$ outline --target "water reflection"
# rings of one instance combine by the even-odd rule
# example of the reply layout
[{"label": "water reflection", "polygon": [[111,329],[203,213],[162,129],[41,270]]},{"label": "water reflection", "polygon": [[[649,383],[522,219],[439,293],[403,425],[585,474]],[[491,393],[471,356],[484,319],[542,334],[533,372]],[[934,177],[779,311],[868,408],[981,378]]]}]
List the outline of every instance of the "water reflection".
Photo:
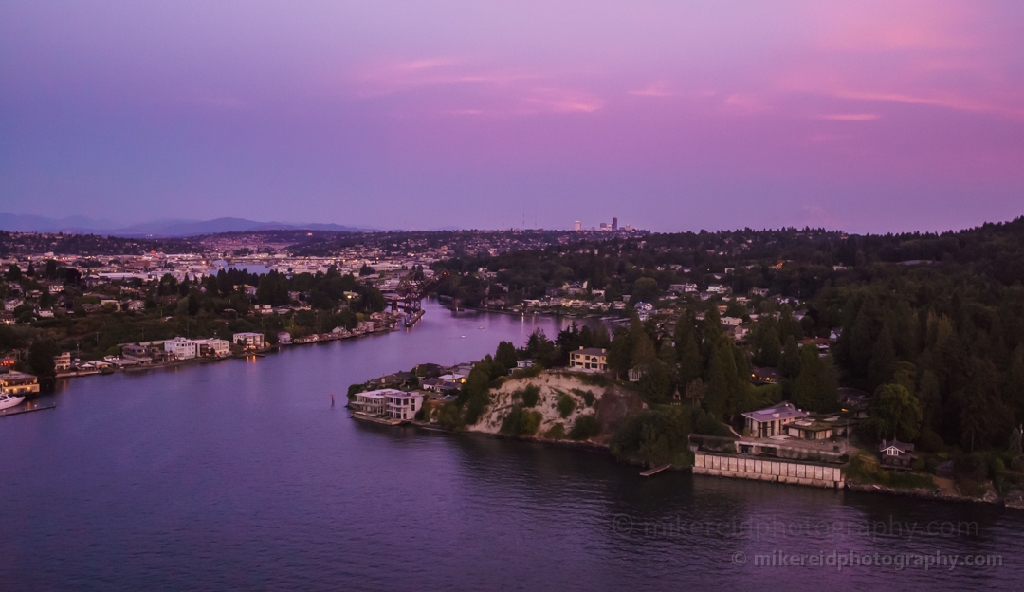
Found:
[{"label": "water reflection", "polygon": [[[771,586],[848,589],[941,584],[950,588],[1017,587],[1023,573],[1017,556],[1024,524],[1020,514],[1000,509],[667,473],[649,479],[604,455],[526,442],[368,425],[351,421],[341,404],[331,408],[329,392],[341,398],[349,384],[429,361],[444,363],[480,358],[506,339],[521,345],[536,327],[553,337],[565,321],[464,311],[454,314],[429,302],[424,320],[411,330],[353,341],[294,347],[264,358],[81,379],[64,383],[50,399],[59,403],[57,411],[0,419],[0,497],[11,502],[0,505],[0,581],[3,589],[295,588],[308,589],[663,589],[668,588],[733,589]],[[732,561],[737,552],[749,558],[779,550],[809,554],[829,551],[1000,553],[1006,562],[1001,569],[936,570],[765,568]],[[856,526],[890,522],[976,522],[978,534],[964,537],[908,537]],[[817,530],[820,524],[854,525],[842,536]]]}]

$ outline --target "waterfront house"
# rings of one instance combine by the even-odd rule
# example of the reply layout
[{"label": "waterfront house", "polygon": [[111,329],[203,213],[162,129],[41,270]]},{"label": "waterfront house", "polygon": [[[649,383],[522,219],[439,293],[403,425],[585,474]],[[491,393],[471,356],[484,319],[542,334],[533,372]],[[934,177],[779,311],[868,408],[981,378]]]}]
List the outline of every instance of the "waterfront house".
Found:
[{"label": "waterfront house", "polygon": [[177,360],[186,360],[196,358],[198,354],[199,344],[195,341],[180,337],[176,337],[163,343],[165,351],[172,353]]},{"label": "waterfront house", "polygon": [[422,394],[413,392],[396,392],[387,394],[387,415],[393,419],[408,420],[413,419],[415,415],[422,407],[424,397]]},{"label": "waterfront house", "polygon": [[791,403],[787,401],[770,408],[742,414],[745,420],[744,426],[747,433],[754,437],[765,438],[785,434],[784,427],[800,418],[807,417],[810,413],[798,409]]},{"label": "waterfront house", "polygon": [[235,333],[232,337],[232,342],[247,349],[260,349],[264,347],[264,335],[260,333],[248,332],[243,332],[239,333]]},{"label": "waterfront house", "polygon": [[67,371],[71,368],[71,357],[70,352],[65,352],[60,355],[54,357],[55,370],[58,372],[62,372]]},{"label": "waterfront house", "polygon": [[380,416],[385,416],[388,412],[388,398],[393,395],[402,395],[402,392],[395,389],[385,388],[356,394],[354,400],[349,404],[355,411],[369,415]]},{"label": "waterfront house", "polygon": [[286,332],[280,332],[277,334],[279,343],[283,345],[291,344],[291,337],[290,333]]},{"label": "waterfront house", "polygon": [[121,355],[124,359],[131,360],[140,360],[144,359],[148,361],[152,359],[149,353],[149,349],[139,344],[125,344],[121,346]]},{"label": "waterfront house", "polygon": [[581,345],[579,349],[570,353],[570,366],[573,370],[592,371],[604,372],[607,368],[607,351],[602,348],[583,348]]},{"label": "waterfront house", "polygon": [[879,446],[879,460],[881,465],[886,468],[901,470],[910,470],[912,462],[916,459],[914,453],[914,445],[909,443],[903,443],[894,438],[888,441],[884,440]]},{"label": "waterfront house", "polygon": [[3,394],[20,395],[39,393],[40,388],[37,377],[17,371],[10,371],[0,375],[0,390]]},{"label": "waterfront house", "polygon": [[197,354],[204,357],[209,356],[221,357],[230,355],[230,343],[225,340],[212,338],[208,339],[195,341],[198,345]]}]

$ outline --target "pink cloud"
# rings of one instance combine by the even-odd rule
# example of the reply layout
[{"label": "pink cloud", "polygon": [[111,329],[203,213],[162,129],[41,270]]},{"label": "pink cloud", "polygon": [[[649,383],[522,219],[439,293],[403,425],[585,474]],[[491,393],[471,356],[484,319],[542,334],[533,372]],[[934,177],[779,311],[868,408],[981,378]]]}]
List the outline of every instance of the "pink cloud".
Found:
[{"label": "pink cloud", "polygon": [[670,90],[669,89],[667,84],[663,82],[656,82],[642,89],[634,90],[629,91],[629,94],[634,96],[651,97],[667,97],[678,96],[678,94]]},{"label": "pink cloud", "polygon": [[828,114],[815,116],[814,119],[830,121],[874,121],[880,119],[881,115],[870,113],[849,113],[847,114]]}]

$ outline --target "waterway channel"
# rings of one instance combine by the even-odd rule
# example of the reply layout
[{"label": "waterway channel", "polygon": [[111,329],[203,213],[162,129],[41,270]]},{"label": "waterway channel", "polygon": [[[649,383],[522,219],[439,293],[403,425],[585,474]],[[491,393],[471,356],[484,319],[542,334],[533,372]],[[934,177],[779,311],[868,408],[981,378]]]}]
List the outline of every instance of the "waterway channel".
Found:
[{"label": "waterway channel", "polygon": [[[480,358],[506,339],[521,345],[537,327],[552,337],[564,320],[448,310],[428,302],[424,321],[407,331],[335,343],[292,347],[267,357],[69,380],[42,401],[58,403],[56,411],[0,418],[0,590],[127,590],[186,589],[459,590],[865,589],[869,588],[1018,589],[1023,585],[1024,512],[979,505],[926,502],[905,498],[670,473],[648,478],[605,455],[517,441],[369,425],[351,420],[342,405],[347,385],[430,361],[444,364]],[[968,566],[980,557],[997,557],[1002,565]]]}]

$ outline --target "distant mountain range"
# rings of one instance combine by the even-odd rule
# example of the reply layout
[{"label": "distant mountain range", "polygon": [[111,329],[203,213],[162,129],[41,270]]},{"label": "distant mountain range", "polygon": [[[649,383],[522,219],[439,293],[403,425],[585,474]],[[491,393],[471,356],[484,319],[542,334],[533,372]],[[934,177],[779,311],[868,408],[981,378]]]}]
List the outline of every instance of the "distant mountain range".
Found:
[{"label": "distant mountain range", "polygon": [[53,232],[94,233],[121,236],[144,236],[179,237],[226,232],[286,230],[337,231],[365,231],[374,229],[366,227],[351,227],[334,224],[313,223],[305,224],[297,224],[274,222],[259,222],[242,218],[224,217],[205,221],[181,219],[163,219],[127,226],[121,226],[107,220],[96,220],[81,216],[75,216],[57,219],[40,216],[0,213],[0,230],[31,232]]}]

